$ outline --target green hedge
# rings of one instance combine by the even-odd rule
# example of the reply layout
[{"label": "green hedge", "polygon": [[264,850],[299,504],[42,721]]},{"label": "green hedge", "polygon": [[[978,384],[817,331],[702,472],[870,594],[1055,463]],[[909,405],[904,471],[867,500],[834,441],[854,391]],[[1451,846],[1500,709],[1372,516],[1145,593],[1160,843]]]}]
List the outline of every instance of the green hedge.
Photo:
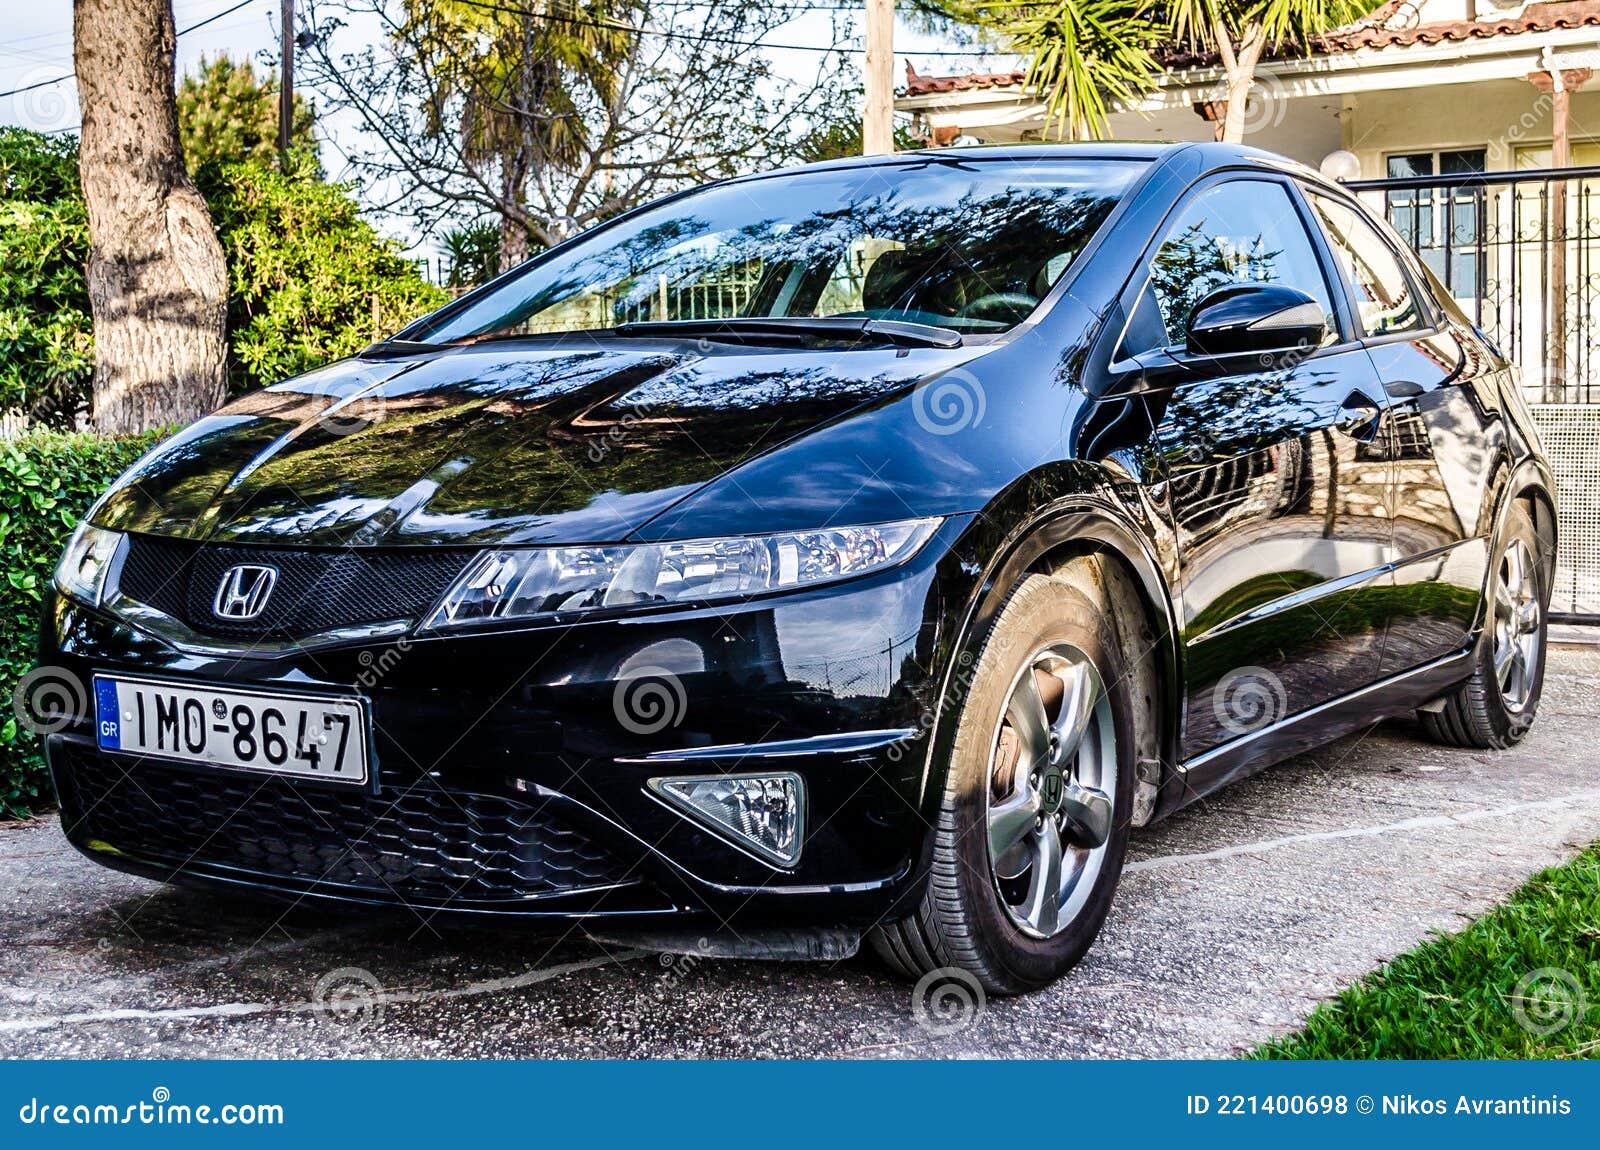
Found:
[{"label": "green hedge", "polygon": [[395,332],[415,318],[448,302],[448,293],[426,282],[395,241],[381,236],[362,216],[348,186],[325,183],[304,173],[287,175],[255,164],[237,164],[203,170],[196,178],[211,207],[230,272],[228,326],[233,392],[257,388],[353,354],[376,339]]},{"label": "green hedge", "polygon": [[47,137],[18,127],[0,127],[0,412],[28,413],[37,425],[70,426],[74,412],[85,403],[93,365],[92,322],[84,269],[89,250],[87,217],[78,184],[76,141],[70,137]]},{"label": "green hedge", "polygon": [[[365,220],[349,186],[324,183],[310,165],[286,174],[256,163],[207,164],[196,173],[197,185],[208,201],[229,270],[228,336],[231,391],[239,394],[346,356],[448,301],[448,293],[426,282],[395,240],[382,236]],[[87,219],[78,181],[76,141],[69,137],[51,138],[20,128],[0,127],[0,413],[27,413],[35,426],[70,427],[90,402],[93,340],[85,271],[89,248]]]},{"label": "green hedge", "polygon": [[21,724],[16,706],[16,687],[36,661],[42,596],[63,545],[83,512],[118,474],[153,445],[159,434],[110,439],[89,435],[39,431],[11,440],[0,440],[0,571],[6,573],[0,600],[0,688],[4,693],[3,723],[0,727],[0,817],[23,817],[48,797],[48,786],[36,736]]}]

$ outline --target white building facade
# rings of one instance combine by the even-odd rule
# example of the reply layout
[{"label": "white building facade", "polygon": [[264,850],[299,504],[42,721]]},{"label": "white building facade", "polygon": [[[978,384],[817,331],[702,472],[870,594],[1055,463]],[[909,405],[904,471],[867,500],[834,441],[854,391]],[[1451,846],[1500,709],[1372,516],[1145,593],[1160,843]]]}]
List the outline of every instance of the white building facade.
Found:
[{"label": "white building facade", "polygon": [[[1284,55],[1262,61],[1247,115],[1246,141],[1316,166],[1333,151],[1349,151],[1358,158],[1360,178],[1451,172],[1456,166],[1493,172],[1550,165],[1556,130],[1551,74],[1563,74],[1574,163],[1600,162],[1600,0],[1501,5],[1491,0],[1391,0],[1361,24],[1329,35],[1308,55]],[[945,142],[964,137],[984,142],[1013,142],[1046,138],[1045,107],[1025,86],[1022,72],[958,76],[923,76],[912,71],[896,108],[910,114],[929,138]],[[1207,111],[1224,91],[1221,69],[1201,55],[1173,54],[1158,89],[1136,105],[1112,113],[1108,130],[1113,138],[1182,141],[1214,138]]]},{"label": "white building facade", "polygon": [[[1362,23],[1323,36],[1309,54],[1283,54],[1263,60],[1247,111],[1245,142],[1284,154],[1342,179],[1391,181],[1362,192],[1437,275],[1471,318],[1517,363],[1560,483],[1562,542],[1556,607],[1600,619],[1600,0],[1516,4],[1489,0],[1390,0]],[[951,76],[922,76],[911,67],[898,107],[931,143],[1032,141],[1050,138],[1045,108],[1020,72]],[[1109,136],[1122,139],[1196,141],[1213,139],[1224,87],[1220,67],[1202,55],[1172,52],[1156,91],[1110,117]],[[1563,177],[1535,173],[1568,168],[1585,169]]]}]

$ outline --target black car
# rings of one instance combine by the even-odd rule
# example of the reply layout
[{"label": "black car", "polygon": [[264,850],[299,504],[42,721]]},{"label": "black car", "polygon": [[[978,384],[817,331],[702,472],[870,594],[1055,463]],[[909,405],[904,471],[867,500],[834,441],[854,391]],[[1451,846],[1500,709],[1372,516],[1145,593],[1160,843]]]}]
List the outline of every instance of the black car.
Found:
[{"label": "black car", "polygon": [[1085,953],[1107,913],[1131,831],[1292,753],[1386,717],[1418,712],[1422,731],[1449,745],[1498,749],[1523,738],[1538,706],[1554,545],[1553,483],[1508,363],[1366,205],[1309,170],[1257,150],[1210,145],[961,148],[838,162],[718,183],[635,210],[553,249],[346,361],[242,398],[170,439],[121,478],[71,540],[48,609],[43,660],[84,684],[83,714],[47,742],[67,836],[92,858],[118,869],[289,897],[400,905],[417,914],[544,917],[637,928],[868,938],[905,975],[961,967],[997,993],[1045,985]]}]

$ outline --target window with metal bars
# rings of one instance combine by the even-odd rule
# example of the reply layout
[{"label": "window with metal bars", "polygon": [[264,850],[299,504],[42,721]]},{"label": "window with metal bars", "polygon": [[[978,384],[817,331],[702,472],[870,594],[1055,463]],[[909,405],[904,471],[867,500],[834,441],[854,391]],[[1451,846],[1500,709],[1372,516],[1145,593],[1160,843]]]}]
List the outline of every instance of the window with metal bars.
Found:
[{"label": "window with metal bars", "polygon": [[1465,179],[1461,186],[1391,190],[1386,193],[1386,214],[1393,227],[1458,300],[1477,298],[1482,288],[1484,255],[1484,188],[1472,178],[1484,174],[1486,166],[1485,148],[1395,154],[1386,158],[1386,174],[1390,179],[1458,175]]}]

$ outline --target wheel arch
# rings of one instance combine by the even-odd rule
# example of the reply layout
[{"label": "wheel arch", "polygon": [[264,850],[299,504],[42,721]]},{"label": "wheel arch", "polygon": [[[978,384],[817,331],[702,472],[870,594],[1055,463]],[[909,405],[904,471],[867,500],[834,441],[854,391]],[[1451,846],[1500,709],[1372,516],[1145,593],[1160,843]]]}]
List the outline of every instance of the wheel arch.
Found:
[{"label": "wheel arch", "polygon": [[1540,543],[1540,564],[1543,568],[1544,583],[1547,593],[1553,591],[1558,537],[1557,507],[1554,478],[1547,464],[1534,455],[1522,461],[1508,476],[1497,504],[1491,547],[1497,556],[1511,509],[1519,504],[1527,507]]},{"label": "wheel arch", "polygon": [[926,795],[937,795],[942,787],[944,766],[950,752],[965,685],[955,681],[959,669],[973,666],[994,618],[1014,583],[1028,574],[1045,574],[1070,582],[1113,611],[1113,624],[1134,686],[1138,728],[1138,749],[1141,801],[1136,804],[1135,821],[1141,825],[1168,812],[1176,803],[1163,802],[1176,775],[1181,689],[1181,652],[1172,597],[1152,542],[1117,510],[1096,499],[1059,503],[1016,525],[994,548],[961,619],[931,741]]}]

